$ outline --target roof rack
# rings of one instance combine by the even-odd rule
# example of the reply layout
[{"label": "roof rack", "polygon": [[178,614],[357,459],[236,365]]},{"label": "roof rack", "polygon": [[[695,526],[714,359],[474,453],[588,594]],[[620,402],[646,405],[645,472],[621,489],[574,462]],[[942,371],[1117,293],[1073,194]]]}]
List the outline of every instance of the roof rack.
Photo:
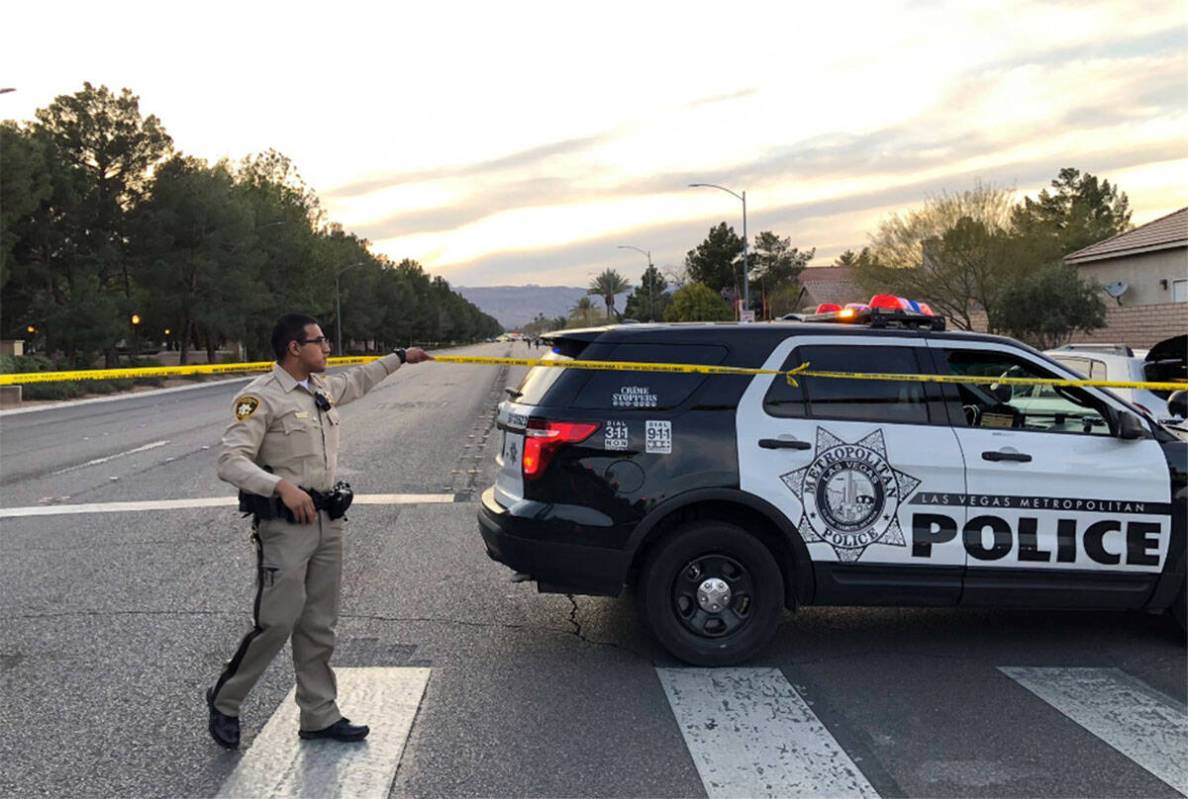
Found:
[{"label": "roof rack", "polygon": [[1130,347],[1124,344],[1098,343],[1084,343],[1080,344],[1066,344],[1056,349],[1063,351],[1075,352],[1079,351],[1084,352],[1095,352],[1122,355],[1128,357],[1134,357],[1134,352]]}]

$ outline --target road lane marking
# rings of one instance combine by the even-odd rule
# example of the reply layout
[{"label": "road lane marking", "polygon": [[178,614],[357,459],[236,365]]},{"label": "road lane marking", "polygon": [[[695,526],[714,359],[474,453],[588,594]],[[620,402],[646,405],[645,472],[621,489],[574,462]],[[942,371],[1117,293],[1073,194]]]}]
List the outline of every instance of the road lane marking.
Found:
[{"label": "road lane marking", "polygon": [[367,505],[410,504],[445,504],[457,501],[457,495],[453,493],[442,493],[438,494],[383,494],[355,495],[354,504]]},{"label": "road lane marking", "polygon": [[126,456],[158,448],[169,444],[171,440],[161,440],[144,445],[133,449],[68,467],[52,472],[50,476],[57,475],[84,468],[108,462]]},{"label": "road lane marking", "polygon": [[1074,668],[1000,667],[1000,671],[1182,794],[1188,795],[1188,715],[1182,706],[1116,668]]},{"label": "road lane marking", "polygon": [[431,672],[430,668],[368,668],[336,668],[340,708],[355,723],[367,723],[372,730],[365,742],[303,741],[297,738],[299,711],[295,703],[295,689],[290,691],[220,788],[217,797],[366,797],[387,798]]},{"label": "road lane marking", "polygon": [[780,671],[774,668],[682,669],[657,668],[657,672],[709,799],[729,797],[879,797],[875,788]]},{"label": "road lane marking", "polygon": [[[138,512],[183,509],[223,507],[238,507],[238,497],[209,497],[203,498],[115,502],[65,505],[53,505],[0,508],[0,518],[107,513]],[[434,494],[367,494],[355,496],[354,503],[358,505],[394,505],[447,504],[466,501],[465,497],[452,493]]]}]

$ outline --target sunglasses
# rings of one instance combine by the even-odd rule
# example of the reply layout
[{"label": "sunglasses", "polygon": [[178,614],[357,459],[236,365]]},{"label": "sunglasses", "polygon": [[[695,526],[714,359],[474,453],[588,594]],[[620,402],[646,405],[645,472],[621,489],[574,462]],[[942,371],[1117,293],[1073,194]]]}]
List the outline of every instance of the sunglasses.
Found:
[{"label": "sunglasses", "polygon": [[330,339],[324,335],[318,337],[306,339],[300,339],[296,340],[299,345],[304,345],[310,343],[314,343],[327,348],[332,347]]}]

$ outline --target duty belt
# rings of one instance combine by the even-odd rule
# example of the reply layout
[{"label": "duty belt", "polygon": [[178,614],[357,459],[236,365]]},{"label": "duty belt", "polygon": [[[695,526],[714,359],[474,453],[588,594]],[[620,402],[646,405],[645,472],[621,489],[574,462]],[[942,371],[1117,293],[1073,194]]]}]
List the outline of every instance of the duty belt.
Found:
[{"label": "duty belt", "polygon": [[[239,495],[239,510],[246,516],[251,515],[256,523],[260,521],[282,518],[291,523],[296,523],[296,519],[279,497],[265,497],[240,490]],[[331,520],[335,520],[343,517],[353,500],[353,492],[349,484],[344,481],[338,481],[330,492],[322,492],[315,489],[302,488],[311,498],[317,511],[325,511]]]}]

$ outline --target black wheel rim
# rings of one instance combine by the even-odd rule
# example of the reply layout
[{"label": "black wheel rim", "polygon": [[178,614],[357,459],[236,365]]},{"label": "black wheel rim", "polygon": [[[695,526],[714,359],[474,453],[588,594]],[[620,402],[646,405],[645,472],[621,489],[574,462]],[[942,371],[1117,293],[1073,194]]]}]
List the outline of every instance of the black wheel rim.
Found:
[{"label": "black wheel rim", "polygon": [[[755,606],[754,583],[751,572],[736,559],[721,554],[705,554],[688,561],[677,574],[673,582],[671,596],[673,612],[685,629],[699,637],[709,639],[720,639],[737,633],[749,623]],[[711,580],[720,580],[729,588],[729,600],[716,612],[707,609],[699,599],[699,591]]]}]

